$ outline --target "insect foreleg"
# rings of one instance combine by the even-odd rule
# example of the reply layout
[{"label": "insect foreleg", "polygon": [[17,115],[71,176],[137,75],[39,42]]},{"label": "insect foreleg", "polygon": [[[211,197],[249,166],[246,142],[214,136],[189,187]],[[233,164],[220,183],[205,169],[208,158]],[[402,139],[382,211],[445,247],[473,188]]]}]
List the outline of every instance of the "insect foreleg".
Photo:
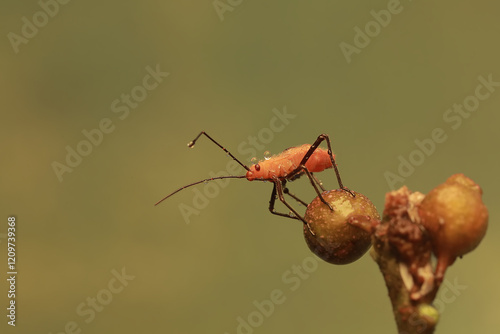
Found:
[{"label": "insect foreleg", "polygon": [[315,235],[310,226],[308,222],[290,205],[285,200],[283,191],[282,184],[281,182],[275,182],[275,188],[273,189],[273,193],[275,189],[275,191],[278,196],[279,200],[299,219],[306,225],[309,231],[312,235]]},{"label": "insect foreleg", "polygon": [[275,207],[275,205],[277,194],[277,188],[276,184],[281,181],[275,181],[274,184],[271,196],[269,203],[269,211],[273,214],[284,217],[300,220],[298,217],[283,213],[279,212],[276,211],[274,207]]}]

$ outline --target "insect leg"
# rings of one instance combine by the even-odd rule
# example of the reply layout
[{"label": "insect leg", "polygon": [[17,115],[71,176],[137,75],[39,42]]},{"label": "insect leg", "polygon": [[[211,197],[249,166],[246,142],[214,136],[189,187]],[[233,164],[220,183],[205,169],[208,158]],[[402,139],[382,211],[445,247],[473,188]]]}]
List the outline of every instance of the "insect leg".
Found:
[{"label": "insect leg", "polygon": [[269,203],[269,211],[273,214],[280,216],[289,218],[294,219],[301,220],[297,217],[293,216],[291,216],[288,214],[277,212],[274,207],[277,195],[277,183],[281,182],[279,180],[275,180],[274,183],[273,189]]},{"label": "insect leg", "polygon": [[275,189],[279,199],[292,213],[306,225],[309,231],[312,235],[316,235],[315,234],[312,230],[309,224],[305,219],[304,217],[300,216],[300,214],[290,205],[285,200],[282,186],[281,182],[275,182]]},{"label": "insect leg", "polygon": [[286,186],[287,181],[286,179],[281,181],[282,183],[282,185],[283,193],[288,195],[294,199],[301,204],[307,207],[308,203],[300,199],[295,195],[292,192],[291,194],[289,190]]},{"label": "insect leg", "polygon": [[322,182],[311,172],[312,173],[310,173],[317,185],[320,187],[322,191],[326,191],[326,190],[323,186]]},{"label": "insect leg", "polygon": [[301,168],[305,173],[309,179],[318,196],[322,202],[326,205],[333,211],[333,209],[331,205],[327,202],[326,201],[323,197],[315,182],[315,178],[312,174],[305,166],[306,165],[302,165],[298,167]]},{"label": "insect leg", "polygon": [[[301,173],[305,173],[309,179],[318,196],[323,203],[329,207],[332,212],[334,210],[333,209],[331,205],[324,199],[316,183],[319,182],[305,166],[306,165],[299,165],[298,167],[289,174],[288,173],[287,177],[292,178],[296,175]],[[321,189],[323,189],[324,188],[320,185]]]},{"label": "insect leg", "polygon": [[291,194],[289,190],[286,186],[284,189],[283,187],[283,192],[288,195],[294,199],[298,202],[306,207],[308,206],[308,203],[307,203],[300,199],[295,195],[292,192]]},{"label": "insect leg", "polygon": [[235,157],[225,148],[216,141],[211,137],[204,131],[202,131],[190,142],[186,145],[190,148],[193,148],[196,142],[199,138],[201,135],[205,135],[205,136],[219,147],[225,152],[234,160],[238,163],[244,168],[248,171],[251,169],[241,162]]},{"label": "insect leg", "polygon": [[337,179],[340,188],[345,191],[349,192],[353,197],[355,197],[354,193],[347,188],[343,185],[337,165],[333,156],[330,140],[328,134],[321,134],[311,146],[307,153],[304,156],[299,166],[301,165],[305,165],[308,160],[312,155],[317,148],[321,143],[322,141],[326,140],[328,148],[328,153],[334,169]]}]

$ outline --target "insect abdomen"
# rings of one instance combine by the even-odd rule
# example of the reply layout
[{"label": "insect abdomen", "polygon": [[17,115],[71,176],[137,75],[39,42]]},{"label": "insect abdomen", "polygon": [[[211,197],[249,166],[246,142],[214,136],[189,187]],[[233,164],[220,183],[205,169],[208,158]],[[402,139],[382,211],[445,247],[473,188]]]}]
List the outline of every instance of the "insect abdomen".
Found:
[{"label": "insect abdomen", "polygon": [[332,168],[332,163],[329,155],[327,151],[323,149],[319,148],[318,148],[309,159],[306,163],[306,168],[311,172],[320,172],[328,168]]}]

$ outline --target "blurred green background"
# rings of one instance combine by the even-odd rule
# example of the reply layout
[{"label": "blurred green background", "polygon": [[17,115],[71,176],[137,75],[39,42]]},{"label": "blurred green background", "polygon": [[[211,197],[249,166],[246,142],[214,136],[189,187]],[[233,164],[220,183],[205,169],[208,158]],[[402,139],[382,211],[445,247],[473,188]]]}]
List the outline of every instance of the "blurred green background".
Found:
[{"label": "blurred green background", "polygon": [[[192,151],[185,144],[203,129],[247,163],[253,154],[260,158],[266,150],[277,153],[288,147],[313,142],[320,133],[330,134],[345,185],[368,196],[382,212],[385,193],[391,189],[386,172],[398,173],[399,157],[417,159],[417,167],[401,179],[411,190],[427,192],[454,173],[463,172],[484,187],[484,200],[490,211],[490,228],[479,248],[450,267],[447,278],[461,286],[440,299],[443,311],[437,333],[496,333],[500,323],[498,304],[500,297],[498,255],[500,251],[498,162],[500,87],[493,88],[469,116],[445,120],[452,105],[472,101],[481,76],[500,83],[499,4],[489,1],[463,2],[401,1],[400,5],[385,1],[344,2],[334,1],[215,1],[179,1],[71,1],[67,3],[43,1],[3,2],[0,6],[2,42],[0,53],[2,107],[0,260],[5,264],[7,216],[16,215],[18,237],[17,328],[6,325],[7,283],[0,280],[1,332],[40,333],[238,333],[238,317],[254,323],[255,328],[239,328],[240,333],[396,333],[385,285],[376,265],[368,255],[348,266],[335,266],[315,260],[303,240],[301,223],[271,215],[267,208],[272,185],[233,179],[225,188],[212,187],[213,197],[199,210],[193,207],[194,188],[185,190],[156,207],[152,204],[178,187],[225,170],[229,159],[204,137]],[[434,129],[442,128],[447,138],[428,155],[419,155],[415,141],[429,138]],[[92,151],[58,177],[53,164],[66,164],[67,148]],[[257,305],[277,290],[281,291],[285,301],[259,318]],[[291,183],[290,189],[309,201],[315,197],[306,179]],[[328,188],[338,187],[332,170],[319,175]],[[83,130],[94,133],[96,145],[85,146]],[[339,45],[363,46],[346,57]],[[100,138],[95,131],[104,120],[111,129]],[[358,36],[354,27],[371,29],[369,39]],[[144,78],[157,68],[164,74],[156,81]],[[130,277],[123,284],[113,278],[122,270]],[[272,118],[286,110],[289,117],[283,124]],[[186,220],[179,208],[198,210]],[[250,151],[252,137],[257,138],[255,152]],[[399,13],[386,17],[387,8]],[[7,265],[0,266],[4,279]],[[196,190],[208,191],[202,183]]]}]

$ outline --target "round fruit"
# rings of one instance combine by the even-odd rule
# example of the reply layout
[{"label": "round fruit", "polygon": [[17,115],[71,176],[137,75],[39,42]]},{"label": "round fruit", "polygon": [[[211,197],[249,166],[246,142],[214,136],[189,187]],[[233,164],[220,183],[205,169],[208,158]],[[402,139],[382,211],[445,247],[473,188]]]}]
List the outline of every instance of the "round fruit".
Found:
[{"label": "round fruit", "polygon": [[322,197],[331,205],[333,211],[317,197],[308,205],[305,215],[305,219],[309,224],[314,235],[310,232],[308,227],[304,225],[304,234],[306,242],[311,251],[324,260],[333,264],[348,264],[360,258],[371,247],[371,235],[370,233],[348,223],[349,218],[362,216],[369,219],[381,219],[373,203],[365,196],[354,191],[355,196],[344,190],[338,189],[329,191],[322,192]]},{"label": "round fruit", "polygon": [[456,257],[464,255],[476,248],[486,233],[488,222],[488,212],[482,200],[482,190],[474,181],[462,174],[455,174],[446,180],[446,182],[438,186],[429,192],[422,201],[419,208],[421,223],[428,231],[432,242],[433,251],[437,258],[436,275],[441,280],[447,268],[455,261]]}]

